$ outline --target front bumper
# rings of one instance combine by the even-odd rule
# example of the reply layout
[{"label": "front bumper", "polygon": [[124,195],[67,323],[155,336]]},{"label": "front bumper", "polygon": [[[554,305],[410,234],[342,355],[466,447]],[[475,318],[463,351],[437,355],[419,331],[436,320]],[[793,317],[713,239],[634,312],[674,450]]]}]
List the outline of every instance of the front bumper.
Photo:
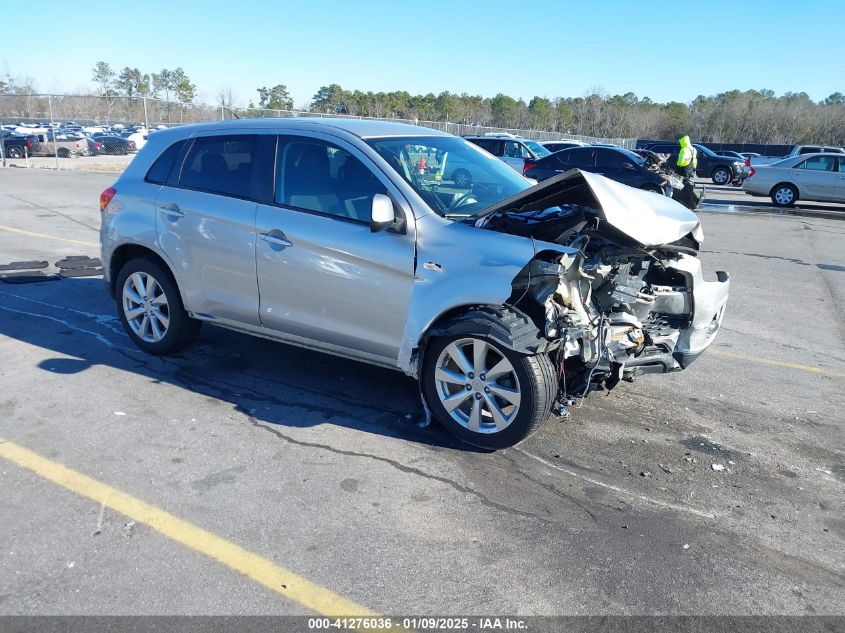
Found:
[{"label": "front bumper", "polygon": [[686,368],[713,342],[722,322],[730,290],[730,275],[724,271],[716,271],[717,281],[704,281],[700,259],[687,255],[682,255],[671,267],[677,270],[686,277],[692,303],[690,314],[689,326],[681,331],[672,355],[681,368]]}]

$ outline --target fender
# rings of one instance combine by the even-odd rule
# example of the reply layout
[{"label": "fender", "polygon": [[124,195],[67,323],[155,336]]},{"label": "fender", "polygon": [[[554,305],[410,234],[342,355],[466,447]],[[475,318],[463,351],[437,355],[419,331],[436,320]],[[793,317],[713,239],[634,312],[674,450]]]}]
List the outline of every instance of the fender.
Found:
[{"label": "fender", "polygon": [[[475,306],[500,306],[512,295],[512,281],[537,253],[551,250],[575,255],[576,251],[558,244],[531,240],[523,237],[486,230],[431,214],[417,219],[417,261],[408,314],[397,363],[399,369],[411,376],[417,376],[417,368],[413,358],[422,338],[441,316],[457,308]],[[471,244],[473,248],[465,248],[465,244]]]}]

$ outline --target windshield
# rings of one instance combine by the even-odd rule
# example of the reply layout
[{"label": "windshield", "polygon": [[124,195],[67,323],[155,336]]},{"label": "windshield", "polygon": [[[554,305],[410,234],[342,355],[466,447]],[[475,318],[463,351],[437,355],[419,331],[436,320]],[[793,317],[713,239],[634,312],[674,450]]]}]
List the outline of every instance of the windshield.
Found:
[{"label": "windshield", "polygon": [[538,158],[542,158],[552,153],[549,150],[537,142],[530,140],[524,140],[523,142]]},{"label": "windshield", "polygon": [[460,138],[448,136],[404,137],[376,138],[366,140],[420,196],[437,214],[444,216],[468,216],[530,187],[532,183],[503,162],[487,153],[475,145]]}]

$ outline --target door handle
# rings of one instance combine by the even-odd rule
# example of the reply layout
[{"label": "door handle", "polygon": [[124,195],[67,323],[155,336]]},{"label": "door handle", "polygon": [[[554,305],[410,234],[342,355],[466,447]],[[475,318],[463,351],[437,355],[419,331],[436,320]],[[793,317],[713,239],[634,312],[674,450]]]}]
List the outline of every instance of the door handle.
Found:
[{"label": "door handle", "polygon": [[266,233],[260,233],[259,236],[261,239],[270,243],[284,247],[292,247],[293,243],[287,239],[283,232],[278,230],[274,230]]},{"label": "door handle", "polygon": [[168,203],[170,204],[163,205],[160,210],[161,213],[178,219],[184,216],[184,212],[181,211],[178,204],[174,203]]}]

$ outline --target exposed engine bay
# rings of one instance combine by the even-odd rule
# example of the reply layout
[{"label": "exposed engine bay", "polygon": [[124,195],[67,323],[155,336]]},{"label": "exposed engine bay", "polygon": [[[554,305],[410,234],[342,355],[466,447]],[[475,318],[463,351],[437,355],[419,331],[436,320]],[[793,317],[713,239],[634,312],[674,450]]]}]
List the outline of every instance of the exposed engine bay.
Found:
[{"label": "exposed engine bay", "polygon": [[[695,215],[681,208],[695,220],[689,224],[682,215],[661,218],[662,230],[642,226],[643,215],[635,225],[615,213],[614,189],[622,186],[604,181],[592,183],[589,174],[583,174],[587,183],[572,178],[572,187],[558,187],[554,199],[539,197],[510,208],[507,202],[475,222],[475,227],[527,237],[535,244],[535,256],[514,280],[509,304],[529,315],[549,342],[549,352],[558,369],[560,403],[585,396],[591,391],[614,388],[621,380],[632,381],[643,373],[662,373],[684,369],[709,345],[720,326],[728,296],[729,276],[719,271],[717,282],[704,282],[697,255],[703,235]],[[550,243],[566,246],[565,252],[543,248]],[[658,195],[641,199],[653,207]],[[680,205],[667,200],[668,210]],[[568,197],[579,202],[560,202]]]}]

